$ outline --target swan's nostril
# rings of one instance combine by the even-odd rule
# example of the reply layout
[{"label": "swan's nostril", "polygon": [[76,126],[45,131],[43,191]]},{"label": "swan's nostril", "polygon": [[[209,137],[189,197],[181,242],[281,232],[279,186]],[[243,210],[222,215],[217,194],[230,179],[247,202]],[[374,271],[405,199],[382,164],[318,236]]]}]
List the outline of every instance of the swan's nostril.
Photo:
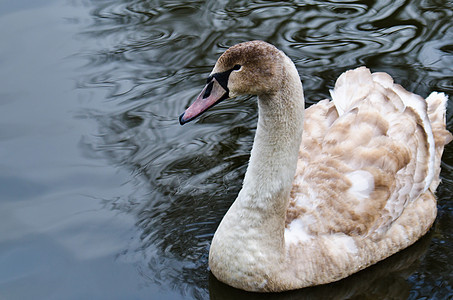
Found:
[{"label": "swan's nostril", "polygon": [[212,81],[211,81],[206,88],[205,93],[203,95],[203,99],[204,99],[210,96],[213,86],[214,82]]}]

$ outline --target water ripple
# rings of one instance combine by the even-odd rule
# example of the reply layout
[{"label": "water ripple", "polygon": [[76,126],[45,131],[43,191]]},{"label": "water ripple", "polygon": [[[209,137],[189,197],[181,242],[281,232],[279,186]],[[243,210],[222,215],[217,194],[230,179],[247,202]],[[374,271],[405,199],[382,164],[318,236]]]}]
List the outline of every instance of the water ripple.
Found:
[{"label": "water ripple", "polygon": [[[254,1],[164,1],[115,0],[93,1],[85,0],[82,4],[91,7],[91,20],[79,39],[93,39],[97,44],[80,54],[88,60],[77,86],[82,90],[95,91],[90,106],[79,114],[94,119],[99,125],[99,132],[81,140],[81,147],[86,155],[95,158],[104,157],[119,168],[130,170],[132,180],[138,180],[137,188],[144,192],[106,202],[113,208],[136,215],[139,234],[123,256],[138,257],[138,268],[144,279],[201,299],[207,297],[208,289],[207,254],[210,241],[221,218],[237,194],[245,171],[256,124],[256,104],[248,98],[221,103],[192,125],[181,127],[177,124],[177,116],[197,96],[218,55],[231,45],[245,40],[262,39],[275,44],[293,59],[301,75],[308,105],[328,97],[328,90],[342,71],[365,64],[375,71],[386,71],[410,90],[426,96],[432,89],[453,94],[453,17],[453,4],[448,1],[389,1]],[[446,183],[439,188],[439,197],[448,200],[452,192],[452,147],[446,149],[443,176]],[[453,219],[451,204],[445,204],[440,210],[439,224],[444,224],[449,217]],[[448,249],[440,243],[427,255],[437,263],[448,265],[444,258],[436,258],[436,252]],[[452,243],[452,238],[445,238],[452,231],[441,226],[435,229],[441,240]],[[438,278],[448,278],[451,270],[446,267],[438,272]],[[451,106],[448,115],[448,127],[453,128]],[[418,272],[427,272],[428,266],[423,266]]]}]

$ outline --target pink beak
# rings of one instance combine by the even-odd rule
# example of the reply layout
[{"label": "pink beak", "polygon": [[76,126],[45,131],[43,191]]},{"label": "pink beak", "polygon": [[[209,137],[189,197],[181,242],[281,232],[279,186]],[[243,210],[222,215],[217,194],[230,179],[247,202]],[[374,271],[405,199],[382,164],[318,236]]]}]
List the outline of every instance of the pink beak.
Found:
[{"label": "pink beak", "polygon": [[213,78],[205,87],[201,92],[195,101],[186,110],[179,118],[180,124],[182,125],[193,120],[211,107],[224,100],[228,98],[228,91],[223,88],[216,79],[214,76]]}]

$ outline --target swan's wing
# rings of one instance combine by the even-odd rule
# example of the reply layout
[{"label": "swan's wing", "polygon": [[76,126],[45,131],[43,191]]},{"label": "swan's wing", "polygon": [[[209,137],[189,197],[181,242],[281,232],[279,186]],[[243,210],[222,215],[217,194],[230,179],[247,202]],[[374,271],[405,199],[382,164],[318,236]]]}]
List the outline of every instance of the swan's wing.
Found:
[{"label": "swan's wing", "polygon": [[[333,92],[333,102],[323,101],[307,110],[300,156],[287,216],[287,229],[294,229],[302,240],[313,235],[341,232],[350,235],[369,235],[379,238],[401,214],[410,201],[414,201],[430,187],[439,170],[433,133],[427,112],[426,101],[394,84],[390,76],[384,73],[371,74],[368,69],[360,68],[353,71],[348,71],[340,77]],[[442,148],[447,140],[439,137],[438,149]],[[445,100],[438,114],[445,117]],[[320,116],[329,116],[320,121]],[[445,133],[444,121],[442,127]]]},{"label": "swan's wing", "polygon": [[311,106],[305,110],[304,127],[301,148],[300,146],[298,165],[297,169],[301,171],[304,166],[310,161],[309,156],[314,153],[318,153],[322,151],[322,143],[328,131],[334,122],[338,119],[339,115],[335,106],[332,102],[326,99],[318,102],[317,104]]}]

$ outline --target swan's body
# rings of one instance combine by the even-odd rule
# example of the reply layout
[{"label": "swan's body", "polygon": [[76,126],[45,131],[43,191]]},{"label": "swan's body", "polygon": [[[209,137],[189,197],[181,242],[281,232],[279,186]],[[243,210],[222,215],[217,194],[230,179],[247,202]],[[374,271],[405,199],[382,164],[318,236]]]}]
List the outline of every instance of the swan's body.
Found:
[{"label": "swan's body", "polygon": [[433,194],[439,182],[440,161],[444,145],[452,139],[445,127],[445,108],[447,99],[444,94],[434,93],[425,100],[395,84],[390,76],[384,73],[371,73],[363,67],[341,74],[332,93],[333,101],[324,100],[306,110],[304,119],[304,102],[302,85],[295,66],[285,54],[266,42],[254,41],[233,46],[219,58],[205,88],[196,101],[180,118],[182,124],[191,120],[219,101],[241,94],[258,94],[259,117],[257,129],[249,164],[241,191],[219,226],[212,241],[209,258],[210,269],[219,280],[235,287],[251,291],[283,291],[336,281],[379,261],[410,245],[427,232],[436,217],[436,201]]}]

